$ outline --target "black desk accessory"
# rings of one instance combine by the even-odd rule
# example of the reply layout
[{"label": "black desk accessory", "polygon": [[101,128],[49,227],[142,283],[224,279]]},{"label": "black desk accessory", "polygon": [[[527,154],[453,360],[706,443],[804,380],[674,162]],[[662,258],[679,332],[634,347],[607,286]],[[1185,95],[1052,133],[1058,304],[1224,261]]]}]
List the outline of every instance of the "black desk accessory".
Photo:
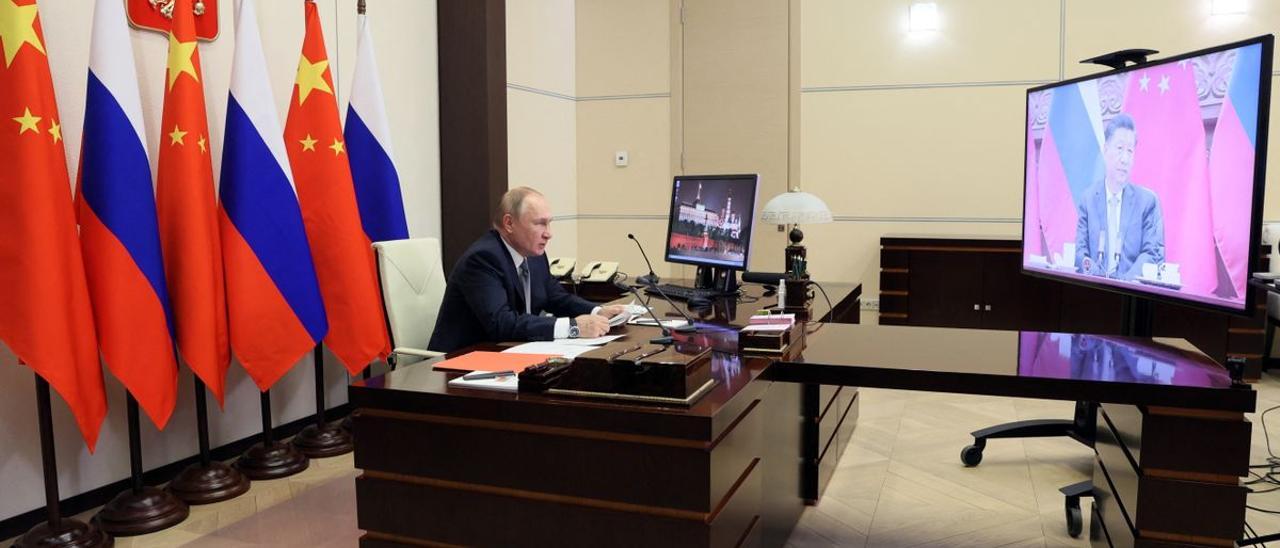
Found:
[{"label": "black desk accessory", "polygon": [[639,243],[637,238],[632,233],[628,233],[627,237],[636,243],[649,270],[648,274],[638,277],[636,281],[643,285],[651,285],[656,284],[661,280],[654,272],[652,265],[644,251],[643,246]]},{"label": "black desk accessory", "polygon": [[[660,329],[662,336],[651,339],[649,343],[667,345],[672,344],[674,340],[671,335],[671,330],[664,326],[659,318],[654,313],[645,300],[631,285],[620,282],[614,282],[614,285],[618,288],[631,293],[636,299],[645,309],[649,315],[655,322],[656,326]],[[692,322],[690,322],[689,326],[692,326]],[[687,333],[688,331],[680,331]]]},{"label": "black desk accessory", "polygon": [[564,358],[550,358],[544,363],[528,367],[518,374],[518,384],[517,391],[522,392],[543,392],[555,385],[568,369],[571,362]]},{"label": "black desk accessory", "polygon": [[1121,69],[1126,67],[1127,63],[1131,63],[1134,65],[1140,65],[1146,63],[1148,56],[1158,53],[1158,50],[1146,49],[1136,48],[1138,49],[1130,49],[1120,50],[1086,59],[1079,61],[1083,64],[1097,64],[1109,67],[1113,69]]}]

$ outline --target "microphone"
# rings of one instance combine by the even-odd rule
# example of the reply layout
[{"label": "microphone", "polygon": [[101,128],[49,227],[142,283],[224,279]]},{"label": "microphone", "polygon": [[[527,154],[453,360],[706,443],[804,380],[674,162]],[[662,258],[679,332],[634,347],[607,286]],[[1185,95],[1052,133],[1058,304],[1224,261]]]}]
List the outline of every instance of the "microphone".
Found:
[{"label": "microphone", "polygon": [[647,288],[655,291],[678,313],[687,321],[686,325],[674,328],[674,331],[681,333],[695,333],[697,329],[692,318],[677,306],[671,298],[665,294],[661,288],[656,284],[647,284]]},{"label": "microphone", "polygon": [[641,253],[644,260],[649,268],[648,274],[638,277],[636,281],[645,286],[657,284],[659,282],[659,278],[653,271],[652,265],[644,251],[642,246],[634,235],[628,232],[627,237],[635,242]]},{"label": "microphone", "polygon": [[614,280],[613,285],[621,290],[632,293],[638,302],[643,306],[660,330],[662,335],[661,337],[654,338],[649,341],[652,344],[660,344],[667,345],[671,344],[675,341],[671,336],[671,331],[665,327],[645,301],[631,285]]}]

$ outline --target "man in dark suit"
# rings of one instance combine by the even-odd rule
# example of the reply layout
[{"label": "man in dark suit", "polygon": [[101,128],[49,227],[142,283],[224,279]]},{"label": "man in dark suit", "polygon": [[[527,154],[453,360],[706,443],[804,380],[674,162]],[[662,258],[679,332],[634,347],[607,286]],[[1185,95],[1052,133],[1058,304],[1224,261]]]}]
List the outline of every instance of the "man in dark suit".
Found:
[{"label": "man in dark suit", "polygon": [[1151,190],[1131,182],[1130,173],[1133,164],[1137,133],[1130,115],[1120,113],[1110,120],[1104,130],[1103,157],[1106,177],[1085,191],[1078,208],[1076,247],[1076,264],[1081,273],[1131,281],[1140,275],[1144,264],[1159,265],[1165,261],[1165,248],[1162,213],[1158,196]]},{"label": "man in dark suit", "polygon": [[481,237],[462,255],[451,272],[434,331],[428,348],[435,351],[449,352],[481,342],[536,341],[578,337],[588,338],[602,336],[609,331],[608,319],[624,310],[622,306],[601,307],[567,292],[550,275],[545,249],[552,235],[550,230],[551,214],[545,198],[537,191],[527,187],[518,187],[505,193],[493,220],[493,228]]}]

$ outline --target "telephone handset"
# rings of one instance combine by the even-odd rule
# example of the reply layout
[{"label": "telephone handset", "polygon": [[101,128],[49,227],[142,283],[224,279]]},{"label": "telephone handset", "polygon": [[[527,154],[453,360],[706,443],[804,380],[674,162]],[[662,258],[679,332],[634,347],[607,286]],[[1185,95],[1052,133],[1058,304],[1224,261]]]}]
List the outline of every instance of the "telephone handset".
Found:
[{"label": "telephone handset", "polygon": [[553,258],[549,264],[551,277],[557,279],[561,279],[569,277],[576,267],[576,259],[571,257]]},{"label": "telephone handset", "polygon": [[581,275],[581,280],[587,282],[600,282],[609,283],[617,276],[618,262],[600,261],[594,261],[587,264]]}]

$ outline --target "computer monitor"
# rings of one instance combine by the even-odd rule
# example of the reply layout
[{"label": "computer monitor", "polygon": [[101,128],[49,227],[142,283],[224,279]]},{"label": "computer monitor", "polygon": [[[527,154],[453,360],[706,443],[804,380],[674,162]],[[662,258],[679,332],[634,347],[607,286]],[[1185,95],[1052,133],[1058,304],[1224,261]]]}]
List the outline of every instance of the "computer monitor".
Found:
[{"label": "computer monitor", "polygon": [[759,177],[755,174],[736,175],[683,175],[674,177],[665,258],[669,262],[736,270],[745,270],[748,261]]},{"label": "computer monitor", "polygon": [[1026,96],[1023,243],[1023,273],[1120,292],[1136,297],[1246,315],[1254,312],[1253,295],[1246,283],[1257,263],[1264,187],[1274,36],[1268,35],[1125,68],[1030,89]]}]

